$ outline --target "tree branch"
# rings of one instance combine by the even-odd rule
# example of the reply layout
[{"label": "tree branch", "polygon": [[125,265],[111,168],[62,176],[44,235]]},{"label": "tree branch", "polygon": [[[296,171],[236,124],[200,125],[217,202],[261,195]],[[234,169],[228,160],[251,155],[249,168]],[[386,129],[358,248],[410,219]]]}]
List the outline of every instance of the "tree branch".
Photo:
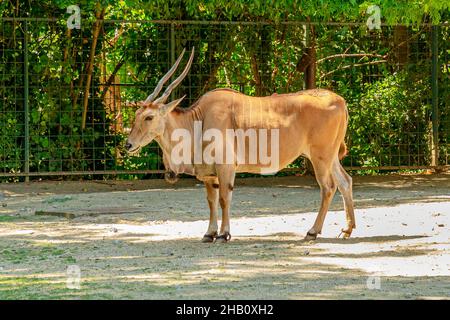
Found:
[{"label": "tree branch", "polygon": [[387,55],[374,54],[366,53],[359,53],[357,54],[339,54],[331,55],[321,59],[317,60],[316,63],[320,63],[327,60],[338,58],[342,58],[359,57],[373,57],[385,59],[387,58]]},{"label": "tree branch", "polygon": [[368,65],[372,65],[381,63],[385,63],[388,61],[386,60],[377,60],[375,61],[374,61],[363,63],[348,65],[345,66],[341,68],[338,68],[329,72],[328,72],[320,77],[320,79],[321,79],[330,75],[338,71],[351,68],[354,67],[359,67]]},{"label": "tree branch", "polygon": [[125,62],[125,54],[124,54],[119,61],[115,67],[113,71],[106,82],[105,82],[103,90],[101,94],[101,98],[99,99],[103,100],[116,75]]}]

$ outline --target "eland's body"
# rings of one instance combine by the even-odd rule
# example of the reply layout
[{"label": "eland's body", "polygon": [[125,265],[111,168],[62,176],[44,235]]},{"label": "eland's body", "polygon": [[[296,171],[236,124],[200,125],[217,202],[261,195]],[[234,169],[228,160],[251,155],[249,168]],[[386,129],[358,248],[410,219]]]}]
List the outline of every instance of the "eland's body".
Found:
[{"label": "eland's body", "polygon": [[[191,108],[183,109],[177,107],[181,99],[165,104],[170,92],[185,76],[193,57],[192,53],[188,64],[183,72],[168,88],[161,99],[153,100],[161,89],[163,80],[170,77],[178,65],[180,58],[146,101],[139,103],[141,107],[136,113],[136,120],[127,142],[127,149],[131,152],[137,152],[143,146],[155,139],[162,148],[167,180],[175,180],[177,174],[183,173],[195,176],[205,184],[210,213],[210,221],[208,229],[203,239],[204,242],[227,241],[230,237],[230,227],[229,214],[235,176],[237,172],[260,173],[271,173],[281,170],[300,156],[304,156],[311,160],[320,189],[322,201],[317,218],[313,226],[308,232],[306,238],[314,240],[321,231],[327,211],[337,187],[343,195],[348,225],[343,231],[345,237],[349,237],[355,224],[352,194],[352,180],[340,164],[340,159],[347,153],[344,141],[348,120],[345,99],[330,91],[317,89],[288,94],[277,94],[266,97],[250,97],[230,89],[217,89],[204,94]],[[182,161],[178,160],[180,142],[183,137],[188,140],[183,142],[190,147],[184,150]],[[217,220],[218,203],[222,210],[222,223],[219,231]],[[261,160],[262,150],[265,150],[265,159],[276,160],[270,163]],[[183,135],[174,140],[175,132],[181,128]],[[220,137],[224,137],[221,144],[215,144],[212,149],[210,144],[217,143]],[[262,132],[267,136],[257,135]]]}]

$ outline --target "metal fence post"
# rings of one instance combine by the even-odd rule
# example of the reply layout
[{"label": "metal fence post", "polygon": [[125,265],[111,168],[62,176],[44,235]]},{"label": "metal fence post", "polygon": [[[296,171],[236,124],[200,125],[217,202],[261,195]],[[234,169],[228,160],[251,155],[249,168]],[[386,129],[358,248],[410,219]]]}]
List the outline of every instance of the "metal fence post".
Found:
[{"label": "metal fence post", "polygon": [[28,22],[26,19],[24,22],[24,44],[23,48],[24,60],[24,137],[25,141],[24,145],[25,149],[24,159],[24,163],[25,181],[29,183],[30,151],[29,116],[29,86],[28,63]]},{"label": "metal fence post", "polygon": [[170,38],[171,36],[170,43],[170,52],[171,66],[174,64],[175,60],[175,27],[174,23],[171,23],[170,28]]},{"label": "metal fence post", "polygon": [[432,161],[431,165],[436,168],[439,164],[439,112],[438,105],[439,103],[438,86],[439,69],[438,58],[439,53],[438,50],[438,42],[439,26],[434,25],[432,28],[432,73],[431,77],[432,95],[432,137],[433,141],[432,146]]}]

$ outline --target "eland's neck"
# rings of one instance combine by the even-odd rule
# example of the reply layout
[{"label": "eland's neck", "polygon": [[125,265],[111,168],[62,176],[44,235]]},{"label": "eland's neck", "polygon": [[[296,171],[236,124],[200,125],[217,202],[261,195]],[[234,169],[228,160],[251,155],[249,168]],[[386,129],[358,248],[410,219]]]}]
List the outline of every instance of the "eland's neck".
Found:
[{"label": "eland's neck", "polygon": [[173,149],[181,140],[172,141],[172,134],[177,129],[184,129],[186,134],[190,137],[182,137],[182,139],[190,138],[192,144],[194,137],[194,125],[195,121],[202,121],[201,117],[195,109],[191,109],[181,112],[173,111],[167,115],[166,120],[164,133],[160,136],[155,138],[163,152],[163,160],[166,170],[170,170],[178,174],[185,173],[195,175],[192,156],[191,154],[191,164],[175,164],[172,160],[171,154]]}]

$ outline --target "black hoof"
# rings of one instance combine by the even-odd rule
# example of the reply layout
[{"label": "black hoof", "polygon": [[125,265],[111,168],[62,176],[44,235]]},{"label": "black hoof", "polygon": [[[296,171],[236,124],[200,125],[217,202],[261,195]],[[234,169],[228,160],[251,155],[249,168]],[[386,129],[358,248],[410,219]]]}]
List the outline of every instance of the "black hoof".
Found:
[{"label": "black hoof", "polygon": [[167,171],[164,175],[165,181],[171,184],[177,183],[176,182],[178,181],[178,177],[176,173],[172,171]]},{"label": "black hoof", "polygon": [[317,238],[317,234],[315,234],[308,232],[304,239],[307,241],[314,240],[318,239]]},{"label": "black hoof", "polygon": [[228,233],[224,233],[224,234],[218,236],[217,235],[216,242],[220,243],[224,243],[229,241],[231,239],[231,235]]},{"label": "black hoof", "polygon": [[205,234],[202,239],[201,241],[204,243],[210,243],[214,242],[215,237],[216,239],[217,234],[209,235],[210,234]]},{"label": "black hoof", "polygon": [[340,236],[343,235],[343,239],[347,239],[350,238],[352,231],[352,229],[346,229],[348,230],[341,229],[341,231],[339,235],[338,234],[338,238],[342,237]]}]

